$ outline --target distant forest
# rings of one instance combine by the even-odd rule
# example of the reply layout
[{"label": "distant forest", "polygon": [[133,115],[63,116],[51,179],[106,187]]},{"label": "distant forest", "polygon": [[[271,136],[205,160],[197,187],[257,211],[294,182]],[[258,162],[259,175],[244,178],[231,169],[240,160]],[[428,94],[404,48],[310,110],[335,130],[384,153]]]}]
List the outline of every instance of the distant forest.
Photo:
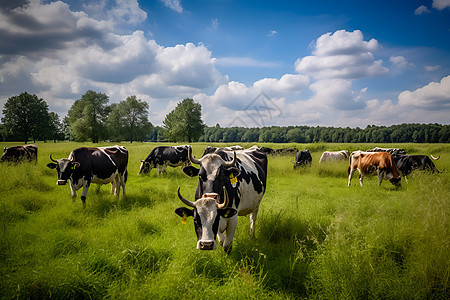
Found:
[{"label": "distant forest", "polygon": [[[380,126],[370,125],[363,129],[359,128],[324,127],[294,126],[281,127],[277,126],[258,128],[251,128],[239,127],[223,128],[218,124],[213,127],[206,126],[203,133],[198,140],[200,142],[246,142],[301,143],[327,142],[338,143],[446,143],[450,143],[450,125],[432,124],[408,124],[404,124],[388,126]],[[155,127],[149,139],[151,141],[166,141],[162,127]]]}]

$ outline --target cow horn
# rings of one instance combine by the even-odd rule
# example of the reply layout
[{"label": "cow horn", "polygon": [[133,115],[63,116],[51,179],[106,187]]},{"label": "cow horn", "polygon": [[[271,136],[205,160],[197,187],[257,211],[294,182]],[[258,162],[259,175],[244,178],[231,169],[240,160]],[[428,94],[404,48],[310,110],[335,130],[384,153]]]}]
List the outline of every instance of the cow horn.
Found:
[{"label": "cow horn", "polygon": [[144,162],[141,158],[140,161],[141,163],[145,163]]},{"label": "cow horn", "polygon": [[181,201],[186,205],[190,207],[195,207],[195,206],[194,202],[188,200],[183,197],[180,192],[180,185],[178,188],[178,196]]},{"label": "cow horn", "polygon": [[225,186],[223,186],[224,202],[220,204],[221,203],[218,203],[217,208],[219,209],[223,209],[227,207],[228,205],[229,200],[228,198],[228,194],[226,190]]},{"label": "cow horn", "polygon": [[440,155],[436,158],[431,154],[430,153],[431,158],[435,160],[438,160],[440,157]]},{"label": "cow horn", "polygon": [[50,159],[54,162],[58,162],[52,158],[52,155],[50,155]]},{"label": "cow horn", "polygon": [[188,155],[189,159],[192,163],[200,165],[201,164],[201,160],[194,158],[192,154],[192,147],[189,147],[188,150]]},{"label": "cow horn", "polygon": [[233,154],[234,154],[233,160],[230,162],[226,162],[225,160],[222,164],[222,166],[226,167],[230,167],[235,165],[237,159],[236,158],[236,153],[234,150]]}]

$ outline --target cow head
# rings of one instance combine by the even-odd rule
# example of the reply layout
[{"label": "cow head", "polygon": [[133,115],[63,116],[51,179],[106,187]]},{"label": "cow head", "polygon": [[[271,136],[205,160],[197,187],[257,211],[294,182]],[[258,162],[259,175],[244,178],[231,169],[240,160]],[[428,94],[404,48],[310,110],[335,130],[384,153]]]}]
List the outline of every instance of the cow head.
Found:
[{"label": "cow head", "polygon": [[222,157],[215,153],[208,154],[199,159],[193,157],[191,147],[188,150],[188,155],[189,159],[192,163],[200,165],[200,169],[198,169],[193,166],[188,166],[183,168],[183,172],[187,175],[193,177],[198,175],[199,179],[195,195],[195,199],[200,199],[206,194],[216,194],[219,203],[224,196],[223,191],[223,186],[230,193],[233,191],[232,186],[231,179],[236,180],[236,178],[240,173],[239,169],[235,165],[237,160],[235,151],[232,161],[225,161]]},{"label": "cow head", "polygon": [[148,161],[139,160],[141,161],[141,163],[140,168],[138,174],[138,175],[142,173],[146,174],[150,172],[152,168],[156,167]]},{"label": "cow head", "polygon": [[176,208],[175,213],[181,217],[182,217],[183,221],[189,216],[193,217],[196,235],[197,235],[197,249],[202,250],[213,250],[217,248],[217,245],[215,240],[219,227],[220,217],[229,218],[233,216],[238,212],[235,208],[227,207],[228,203],[228,194],[223,186],[224,202],[219,204],[217,193],[206,193],[199,199],[194,202],[185,199],[180,193],[180,187],[178,187],[178,198],[186,205],[194,209],[190,209],[185,207]]},{"label": "cow head", "polygon": [[394,177],[388,180],[396,187],[401,187],[401,178],[399,175],[398,177]]},{"label": "cow head", "polygon": [[70,160],[66,158],[56,160],[52,158],[50,154],[50,159],[55,163],[51,163],[47,164],[47,167],[51,169],[57,169],[58,175],[57,185],[65,185],[70,178],[75,169],[79,167],[81,163],[74,161]]}]

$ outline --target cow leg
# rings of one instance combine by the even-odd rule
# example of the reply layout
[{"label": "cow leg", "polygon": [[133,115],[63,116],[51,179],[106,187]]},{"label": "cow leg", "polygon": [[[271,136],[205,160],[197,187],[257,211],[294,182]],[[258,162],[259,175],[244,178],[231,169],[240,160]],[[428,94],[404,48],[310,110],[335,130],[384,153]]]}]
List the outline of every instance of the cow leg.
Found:
[{"label": "cow leg", "polygon": [[254,236],[254,228],[257,217],[258,211],[259,211],[259,207],[257,208],[251,213],[250,214],[250,233],[253,238]]},{"label": "cow leg", "polygon": [[76,196],[76,190],[74,186],[73,185],[72,181],[70,181],[70,187],[72,199],[73,202],[75,202]]},{"label": "cow leg", "polygon": [[363,175],[361,172],[359,176],[360,186],[363,187]]},{"label": "cow leg", "polygon": [[86,202],[85,204],[87,194],[89,189],[90,183],[91,182],[86,181],[83,186],[83,190],[81,195],[81,199],[83,204],[83,208],[87,207],[86,206]]},{"label": "cow leg", "polygon": [[355,172],[355,169],[351,168],[349,173],[348,180],[348,187],[350,186],[352,177],[354,172]]},{"label": "cow leg", "polygon": [[378,182],[378,186],[381,186],[382,181],[383,177],[383,172],[378,169],[377,168]]},{"label": "cow leg", "polygon": [[408,181],[406,176],[404,176],[405,181],[408,185]]},{"label": "cow leg", "polygon": [[166,172],[167,165],[165,163],[162,167],[162,173],[165,174]]},{"label": "cow leg", "polygon": [[228,222],[226,230],[224,236],[225,236],[222,245],[225,252],[229,253],[229,252],[231,249],[233,238],[236,230],[237,224],[238,218],[237,220],[237,215],[234,216],[228,219]]}]

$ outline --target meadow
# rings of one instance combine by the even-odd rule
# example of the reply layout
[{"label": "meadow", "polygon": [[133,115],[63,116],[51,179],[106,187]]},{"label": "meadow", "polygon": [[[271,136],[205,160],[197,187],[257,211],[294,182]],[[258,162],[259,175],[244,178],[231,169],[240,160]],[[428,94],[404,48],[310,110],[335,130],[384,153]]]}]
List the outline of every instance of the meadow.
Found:
[{"label": "meadow", "polygon": [[[92,185],[83,210],[79,190],[74,203],[71,199],[69,186],[56,186],[57,172],[46,167],[51,153],[53,158],[67,157],[74,148],[93,144],[79,144],[70,142],[52,143],[39,142],[38,164],[24,163],[18,165],[0,164],[0,298],[39,299],[45,298],[62,299],[220,299],[449,299],[450,251],[449,242],[450,144],[259,144],[273,148],[294,147],[310,150],[313,158],[312,166],[294,170],[291,161],[295,156],[269,156],[267,191],[261,204],[254,237],[249,235],[249,217],[240,217],[231,253],[227,256],[221,248],[214,251],[195,250],[196,240],[192,217],[185,225],[173,211],[182,205],[176,194],[179,185],[184,196],[192,201],[198,179],[185,176],[179,168],[167,168],[167,173],[159,176],[155,169],[148,175],[137,175],[140,163],[157,143],[120,143],[129,149],[128,179],[125,198],[109,195],[110,187]],[[398,189],[385,180],[379,188],[376,176],[365,178],[364,187],[360,188],[356,171],[351,186],[347,187],[347,162],[318,164],[321,153],[326,150],[365,150],[376,146],[401,147],[411,154],[431,154],[442,157],[434,163],[443,174],[415,172]],[[194,155],[199,158],[208,144],[193,143]],[[1,147],[8,147],[15,143],[0,143]],[[93,146],[111,145],[105,142]],[[240,144],[246,148],[252,144]]]}]

